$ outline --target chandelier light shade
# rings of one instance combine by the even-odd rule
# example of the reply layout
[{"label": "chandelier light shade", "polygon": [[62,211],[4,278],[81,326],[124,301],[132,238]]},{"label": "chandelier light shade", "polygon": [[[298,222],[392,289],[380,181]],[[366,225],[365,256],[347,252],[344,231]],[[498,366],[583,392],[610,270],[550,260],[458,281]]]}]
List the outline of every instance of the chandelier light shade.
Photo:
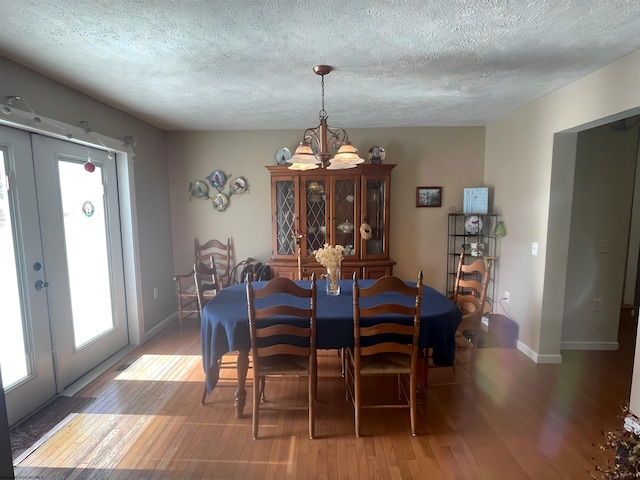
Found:
[{"label": "chandelier light shade", "polygon": [[[328,116],[325,110],[324,101],[324,76],[331,72],[333,68],[327,65],[318,65],[313,69],[316,74],[321,76],[321,109],[319,113],[320,126],[307,129],[304,133],[303,139],[288,162],[292,164],[288,168],[292,170],[308,170],[323,167],[334,170],[339,169],[355,168],[359,164],[364,162],[349,140],[347,132],[341,128],[330,128],[327,122]],[[333,157],[329,150],[330,146],[338,152]]]}]

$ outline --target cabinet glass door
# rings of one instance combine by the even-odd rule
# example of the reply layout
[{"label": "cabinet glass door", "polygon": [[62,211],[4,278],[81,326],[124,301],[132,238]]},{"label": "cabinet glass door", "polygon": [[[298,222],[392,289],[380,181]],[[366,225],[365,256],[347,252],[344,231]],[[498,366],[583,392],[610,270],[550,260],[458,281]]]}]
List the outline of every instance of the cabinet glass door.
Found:
[{"label": "cabinet glass door", "polygon": [[325,242],[328,242],[327,228],[327,222],[328,218],[327,211],[327,186],[325,180],[307,179],[304,184],[305,192],[305,227],[303,231],[306,233],[306,253],[307,255],[324,246]]},{"label": "cabinet glass door", "polygon": [[273,229],[277,233],[276,246],[276,252],[274,252],[274,256],[296,255],[296,243],[292,235],[296,227],[295,182],[293,179],[275,180],[275,204],[273,210],[275,213]]},{"label": "cabinet glass door", "polygon": [[334,244],[345,246],[344,256],[352,256],[357,254],[357,229],[360,226],[356,224],[357,214],[357,204],[358,192],[356,191],[357,183],[355,178],[336,178],[333,184],[333,200],[332,204],[333,208],[332,215],[334,230]]},{"label": "cabinet glass door", "polygon": [[385,209],[385,201],[388,187],[384,179],[367,179],[365,183],[365,190],[364,200],[365,212],[363,212],[364,221],[368,223],[371,228],[371,238],[365,242],[365,252],[364,256],[382,256],[386,254],[387,249],[385,233],[388,213]]}]

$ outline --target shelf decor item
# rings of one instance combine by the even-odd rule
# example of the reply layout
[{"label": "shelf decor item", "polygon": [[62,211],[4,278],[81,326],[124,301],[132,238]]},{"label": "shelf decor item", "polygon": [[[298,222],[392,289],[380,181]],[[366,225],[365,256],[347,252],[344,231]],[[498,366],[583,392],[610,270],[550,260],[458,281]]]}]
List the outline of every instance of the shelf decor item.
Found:
[{"label": "shelf decor item", "polygon": [[502,220],[501,220],[499,221],[498,221],[495,228],[494,229],[494,236],[497,237],[502,237],[506,236],[507,232],[506,226]]},{"label": "shelf decor item", "polygon": [[368,157],[372,164],[381,164],[385,158],[386,154],[385,149],[379,146],[374,146],[369,149],[368,153]]},{"label": "shelf decor item", "polygon": [[464,190],[463,213],[472,214],[487,214],[488,210],[488,187],[477,187],[475,188],[465,188]]}]

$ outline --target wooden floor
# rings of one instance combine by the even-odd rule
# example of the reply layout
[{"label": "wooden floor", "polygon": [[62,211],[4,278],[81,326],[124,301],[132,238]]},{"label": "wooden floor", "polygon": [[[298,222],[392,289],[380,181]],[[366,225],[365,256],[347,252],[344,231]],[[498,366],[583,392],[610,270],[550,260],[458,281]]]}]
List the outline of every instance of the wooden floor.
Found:
[{"label": "wooden floor", "polygon": [[[316,439],[309,441],[306,412],[262,412],[259,440],[251,439],[250,399],[243,419],[235,420],[233,403],[234,369],[223,369],[224,378],[203,407],[199,404],[203,385],[198,325],[189,322],[181,334],[176,326],[166,330],[132,353],[123,363],[138,359],[122,372],[111,369],[75,396],[97,398],[15,468],[16,478],[241,479],[437,479],[583,480],[612,454],[598,449],[603,439],[601,431],[621,427],[619,404],[629,398],[636,322],[626,318],[620,339],[622,347],[618,352],[563,352],[563,365],[536,365],[515,349],[486,348],[480,351],[479,370],[480,399],[474,401],[469,385],[429,386],[417,437],[411,437],[407,410],[365,411],[363,415],[363,438],[356,439],[353,432],[353,409],[345,400],[336,352],[321,352]],[[269,397],[282,395],[293,401],[305,401],[304,382],[277,379],[267,383]]]}]

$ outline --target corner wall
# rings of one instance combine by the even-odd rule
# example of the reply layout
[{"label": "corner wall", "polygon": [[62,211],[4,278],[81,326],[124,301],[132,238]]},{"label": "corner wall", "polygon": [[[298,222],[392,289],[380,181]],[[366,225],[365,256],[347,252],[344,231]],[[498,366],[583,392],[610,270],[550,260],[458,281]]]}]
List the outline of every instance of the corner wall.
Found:
[{"label": "corner wall", "polygon": [[[503,216],[510,234],[502,240],[500,271],[498,291],[510,290],[511,294],[510,313],[520,326],[521,349],[526,350],[537,361],[559,361],[564,307],[565,279],[568,261],[569,235],[568,217],[564,213],[571,210],[571,195],[562,194],[554,195],[551,187],[556,172],[565,179],[570,179],[572,168],[555,162],[566,162],[566,157],[554,154],[554,136],[560,132],[575,132],[633,115],[640,105],[640,90],[637,86],[640,75],[640,52],[636,52],[589,76],[518,110],[505,119],[495,122],[487,127],[485,167],[485,181],[495,186],[496,202],[503,206]],[[635,372],[632,394],[632,410],[640,410],[640,384],[637,380],[640,372]],[[531,256],[531,245],[534,241],[539,243],[538,257]],[[572,191],[572,185],[566,185],[567,190]]]}]

